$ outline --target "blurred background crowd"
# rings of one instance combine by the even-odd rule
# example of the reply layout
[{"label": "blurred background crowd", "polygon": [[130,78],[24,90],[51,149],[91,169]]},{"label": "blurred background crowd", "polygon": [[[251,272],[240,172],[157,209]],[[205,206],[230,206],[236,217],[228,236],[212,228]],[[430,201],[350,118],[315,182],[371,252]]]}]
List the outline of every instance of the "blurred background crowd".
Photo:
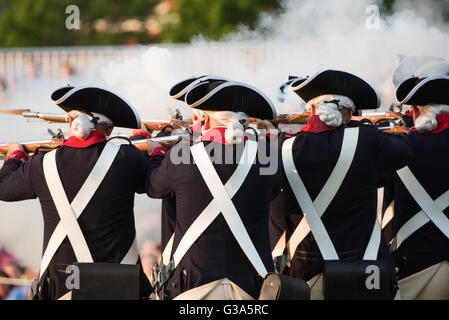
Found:
[{"label": "blurred background crowd", "polygon": [[29,269],[20,264],[17,258],[6,250],[5,248],[0,246],[0,300],[23,300],[27,299],[30,283],[37,275],[35,271]]}]

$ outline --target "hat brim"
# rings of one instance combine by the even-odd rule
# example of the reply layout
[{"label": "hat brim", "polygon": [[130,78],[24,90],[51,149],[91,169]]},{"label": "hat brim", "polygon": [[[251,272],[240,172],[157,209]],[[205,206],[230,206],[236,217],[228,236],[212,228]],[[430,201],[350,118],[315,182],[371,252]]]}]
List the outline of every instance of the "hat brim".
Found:
[{"label": "hat brim", "polygon": [[223,82],[210,90],[210,82],[205,81],[199,84],[189,91],[186,96],[186,102],[189,107],[202,110],[215,111],[224,111],[243,112],[249,116],[260,119],[273,119],[277,116],[275,107],[268,97],[261,91],[247,84],[231,81]]},{"label": "hat brim", "polygon": [[420,78],[416,76],[412,76],[410,77],[405,79],[401,82],[399,84],[396,89],[395,96],[396,94],[396,98],[399,103],[404,100],[414,87],[419,83],[420,79]]},{"label": "hat brim", "polygon": [[170,90],[169,94],[171,98],[181,101],[185,101],[185,96],[187,92],[198,84],[202,81],[204,81],[212,79],[218,81],[229,81],[229,79],[213,76],[202,76],[200,77],[195,77],[184,80],[174,85]]},{"label": "hat brim", "polygon": [[399,85],[396,91],[396,99],[402,104],[423,106],[431,104],[442,104],[449,105],[449,76],[435,76],[433,77],[424,78],[412,77],[406,79]]},{"label": "hat brim", "polygon": [[371,109],[377,109],[380,105],[381,99],[376,89],[367,82],[359,77],[347,72],[335,70],[325,70],[317,73],[313,76],[308,78],[299,78],[291,83],[291,89],[306,102],[307,102],[319,96],[329,94],[340,95],[348,97],[354,102],[356,110]]},{"label": "hat brim", "polygon": [[57,90],[51,95],[53,102],[65,111],[69,112],[73,110],[79,110],[85,112],[94,112],[104,115],[112,120],[114,126],[120,127],[137,129],[141,128],[141,121],[139,115],[132,105],[120,96],[105,89],[97,87],[65,87]]}]

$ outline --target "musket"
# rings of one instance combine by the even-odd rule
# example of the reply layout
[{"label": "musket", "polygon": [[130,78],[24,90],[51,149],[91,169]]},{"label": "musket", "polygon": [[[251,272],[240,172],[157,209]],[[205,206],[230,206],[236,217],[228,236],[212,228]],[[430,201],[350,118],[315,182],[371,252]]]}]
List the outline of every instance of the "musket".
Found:
[{"label": "musket", "polygon": [[[375,114],[360,116],[352,116],[352,120],[357,121],[368,120],[379,129],[383,131],[388,133],[399,134],[408,133],[409,128],[403,126],[402,121],[402,114],[395,112],[388,112],[381,114]],[[282,124],[307,124],[311,113],[305,112],[300,114],[282,114],[276,117],[276,119],[270,121],[275,125]],[[257,119],[251,118],[251,122],[253,123],[257,122]]]},{"label": "musket", "polygon": [[[176,134],[168,136],[145,139],[135,140],[130,142],[141,151],[148,152],[148,147],[147,143],[149,139],[150,140],[161,144],[165,147],[169,148],[171,147],[184,138],[188,138],[190,136],[187,134]],[[35,153],[38,148],[42,151],[45,151],[46,149],[51,150],[63,144],[65,140],[60,138],[53,138],[50,140],[45,140],[25,142],[21,142],[19,143],[23,148],[26,153]],[[8,151],[8,144],[0,144],[0,154],[6,154]]]},{"label": "musket", "polygon": [[[168,132],[178,129],[188,131],[188,126],[192,123],[192,119],[182,119],[177,112],[177,115],[170,120],[142,120],[142,123],[146,126],[149,131],[160,131],[168,127]],[[398,123],[390,128],[378,128],[386,132],[397,133],[403,133],[407,132],[405,127],[398,129],[402,115],[397,112],[386,112],[388,113],[359,116],[353,116],[352,119],[356,121],[360,121],[365,119],[371,121],[374,125],[387,120],[395,121]],[[19,114],[26,118],[35,118],[44,120],[50,123],[64,123],[68,121],[65,115],[41,113],[37,112],[33,112],[27,109],[16,109],[14,110],[0,110],[0,113]],[[306,124],[310,116],[308,112],[297,114],[281,114],[271,121],[274,125],[285,124]],[[257,118],[250,118],[250,122],[254,124],[257,123]],[[25,112],[19,112],[25,110]]]},{"label": "musket", "polygon": [[[142,124],[150,131],[160,131],[167,127],[168,133],[176,129],[187,130],[189,125],[192,123],[191,119],[187,119],[183,120],[182,117],[180,118],[178,113],[170,120],[141,120]],[[68,123],[67,115],[58,114],[44,113],[31,111],[30,109],[1,109],[0,113],[5,114],[21,115],[27,119],[38,119],[46,121],[49,123]]]},{"label": "musket", "polygon": [[[282,124],[307,124],[310,115],[307,111],[303,113],[299,114],[280,114],[274,119],[269,121],[271,122],[275,125]],[[254,118],[250,118],[250,123],[257,123],[258,119]]]}]

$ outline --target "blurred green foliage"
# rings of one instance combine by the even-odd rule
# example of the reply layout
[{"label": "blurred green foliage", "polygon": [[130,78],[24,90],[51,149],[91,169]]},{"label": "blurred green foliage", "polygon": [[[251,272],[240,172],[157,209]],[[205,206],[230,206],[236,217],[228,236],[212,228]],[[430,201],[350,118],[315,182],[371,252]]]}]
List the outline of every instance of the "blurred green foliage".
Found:
[{"label": "blurred green foliage", "polygon": [[[128,39],[135,39],[140,42],[148,42],[149,40],[145,33],[140,32],[132,33],[100,33],[95,31],[93,24],[98,18],[103,18],[110,22],[117,22],[129,18],[143,18],[151,14],[155,5],[159,4],[159,0],[0,0],[0,47],[50,46],[83,45],[95,44],[100,45],[126,43]],[[80,30],[67,30],[66,25],[66,20],[69,15],[65,13],[68,5],[76,5],[80,8],[81,26]]]},{"label": "blurred green foliage", "polygon": [[[252,28],[256,25],[261,12],[275,12],[280,9],[283,0],[0,0],[0,47],[64,46],[75,45],[107,45],[137,43],[168,42],[187,42],[197,35],[201,35],[208,39],[218,40],[230,32],[234,31],[242,24]],[[80,9],[81,26],[80,30],[68,30],[65,25],[68,15],[65,11],[68,5],[77,5]],[[386,14],[393,12],[395,2],[403,0],[376,0],[382,4],[381,13]],[[449,19],[449,0],[432,0],[432,2],[440,5],[443,14]],[[123,22],[130,19],[137,19],[140,27],[136,29],[123,28]],[[168,8],[160,8],[162,1]]]},{"label": "blurred green foliage", "polygon": [[279,8],[279,3],[275,0],[237,0],[233,1],[227,0],[177,0],[177,10],[179,19],[177,24],[169,25],[164,30],[164,37],[167,41],[178,42],[186,42],[190,40],[193,35],[202,35],[209,39],[220,39],[223,35],[236,30],[239,24],[244,24],[252,28],[257,21],[261,11],[273,11]]},{"label": "blurred green foliage", "polygon": [[[153,10],[162,0],[0,0],[0,47],[58,46],[75,45],[105,45],[135,43],[168,42],[188,42],[192,36],[202,33],[209,38],[218,39],[225,34],[236,29],[237,25],[241,23],[251,26],[255,23],[261,10],[272,10],[278,8],[278,0],[178,0],[166,1],[173,4],[172,12],[162,17],[158,17]],[[110,25],[118,25],[127,19],[136,18],[143,22],[154,16],[161,30],[155,34],[149,34],[145,28],[137,32],[112,31],[98,32],[94,26],[97,19],[104,19]],[[81,26],[80,30],[68,30],[65,26],[65,22],[68,16],[64,11],[68,5],[76,5],[80,8]]]}]

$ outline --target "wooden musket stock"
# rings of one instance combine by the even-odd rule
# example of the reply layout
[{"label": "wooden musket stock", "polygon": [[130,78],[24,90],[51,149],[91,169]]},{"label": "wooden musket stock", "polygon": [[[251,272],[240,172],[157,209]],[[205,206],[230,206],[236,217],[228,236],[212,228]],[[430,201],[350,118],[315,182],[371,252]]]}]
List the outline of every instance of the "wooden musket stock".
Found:
[{"label": "wooden musket stock", "polygon": [[[49,140],[35,141],[19,143],[24,149],[25,153],[35,153],[38,148],[47,148],[52,149],[62,145],[64,141],[62,140],[52,139],[54,140]],[[168,148],[170,148],[184,137],[187,138],[190,136],[186,134],[178,134],[164,137],[152,138],[148,140],[150,140],[159,143]],[[137,140],[130,142],[140,150],[145,152],[148,151],[147,139]],[[6,154],[8,151],[8,144],[0,144],[0,154]]]}]

